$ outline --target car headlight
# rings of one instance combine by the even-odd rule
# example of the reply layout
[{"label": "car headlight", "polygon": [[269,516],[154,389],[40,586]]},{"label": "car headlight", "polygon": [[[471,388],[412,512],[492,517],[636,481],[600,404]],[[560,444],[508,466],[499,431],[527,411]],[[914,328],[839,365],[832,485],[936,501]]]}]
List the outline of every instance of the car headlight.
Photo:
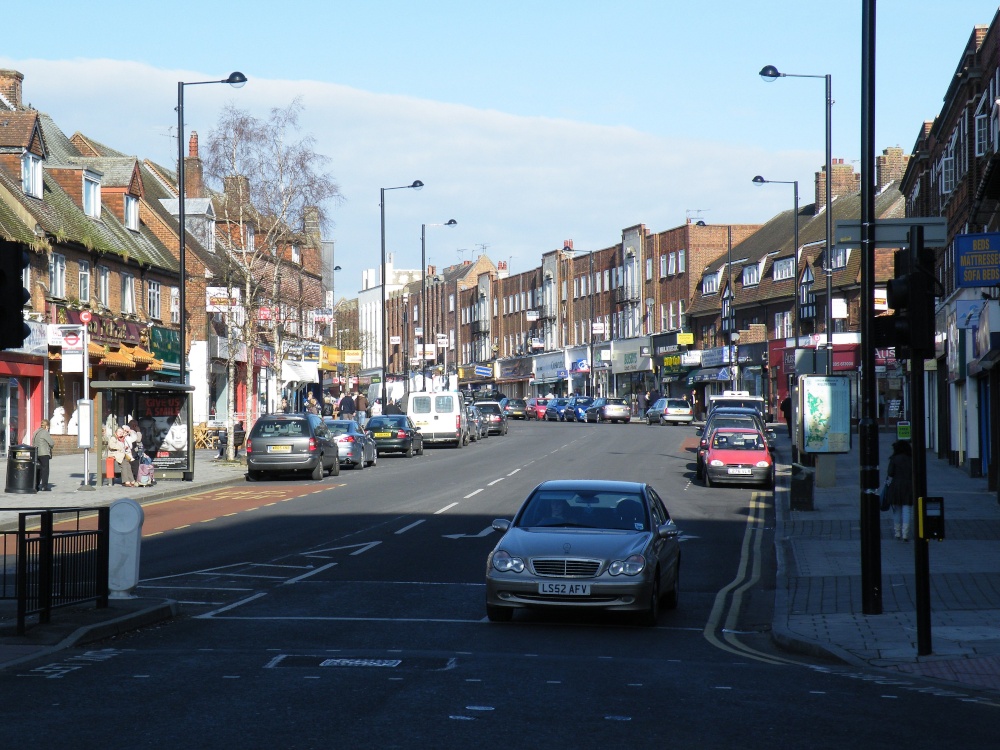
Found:
[{"label": "car headlight", "polygon": [[629,556],[625,561],[617,560],[612,562],[609,566],[608,571],[610,575],[615,576],[622,575],[635,576],[642,572],[645,566],[645,558],[640,554],[636,554]]},{"label": "car headlight", "polygon": [[711,466],[717,466],[715,467],[725,466],[724,462],[718,459],[714,459],[709,462]]},{"label": "car headlight", "polygon": [[505,551],[501,550],[493,554],[492,563],[493,567],[499,572],[512,572],[519,573],[524,570],[524,563],[520,558],[514,557]]},{"label": "car headlight", "polygon": [[759,468],[768,468],[771,464],[767,461],[763,460],[756,462],[756,467]]}]

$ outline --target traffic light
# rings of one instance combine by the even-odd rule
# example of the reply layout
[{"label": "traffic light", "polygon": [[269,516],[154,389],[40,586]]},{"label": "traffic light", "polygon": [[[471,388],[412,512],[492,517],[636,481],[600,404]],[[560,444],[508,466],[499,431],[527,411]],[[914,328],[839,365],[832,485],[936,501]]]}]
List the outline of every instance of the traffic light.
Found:
[{"label": "traffic light", "polygon": [[912,358],[930,359],[935,355],[935,314],[936,280],[934,274],[934,251],[924,246],[922,226],[914,226],[909,233],[909,249],[897,251],[894,260],[894,278],[887,282],[887,304],[893,311],[892,316],[882,316],[875,319],[875,346],[893,346],[897,348],[896,357],[905,359]]},{"label": "traffic light", "polygon": [[30,335],[30,329],[24,320],[24,306],[30,299],[30,294],[23,284],[23,271],[30,263],[29,256],[20,243],[0,241],[0,349],[12,349],[22,347],[25,339]]}]

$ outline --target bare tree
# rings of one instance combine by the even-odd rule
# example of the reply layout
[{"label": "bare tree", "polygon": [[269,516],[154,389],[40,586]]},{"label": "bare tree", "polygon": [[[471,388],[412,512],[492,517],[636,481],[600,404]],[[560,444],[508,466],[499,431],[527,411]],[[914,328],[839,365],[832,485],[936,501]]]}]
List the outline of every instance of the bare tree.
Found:
[{"label": "bare tree", "polygon": [[[273,108],[264,121],[230,104],[223,110],[215,129],[209,135],[205,161],[206,176],[217,191],[214,201],[222,249],[229,261],[224,283],[240,301],[241,313],[227,315],[230,339],[228,355],[229,401],[227,424],[229,435],[234,437],[236,361],[241,350],[246,353],[245,384],[248,403],[253,393],[253,352],[270,328],[274,333],[279,396],[282,389],[283,336],[304,338],[310,331],[309,311],[322,306],[320,251],[302,253],[318,240],[303,231],[307,212],[319,220],[320,227],[327,222],[326,206],[342,199],[339,187],[328,170],[329,159],[315,151],[315,138],[299,135],[300,99],[295,99],[287,108]],[[227,459],[234,459],[235,439],[228,441]]]}]

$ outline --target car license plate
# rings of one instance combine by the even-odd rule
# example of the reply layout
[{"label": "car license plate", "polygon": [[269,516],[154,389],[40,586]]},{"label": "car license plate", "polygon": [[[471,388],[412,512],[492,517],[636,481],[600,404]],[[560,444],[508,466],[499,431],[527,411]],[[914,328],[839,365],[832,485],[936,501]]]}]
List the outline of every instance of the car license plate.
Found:
[{"label": "car license plate", "polygon": [[270,445],[266,448],[268,453],[291,453],[291,445]]},{"label": "car license plate", "polygon": [[541,582],[539,585],[539,594],[551,594],[567,596],[590,596],[590,584],[574,583],[552,582]]},{"label": "car license plate", "polygon": [[377,438],[388,438],[392,437],[392,433],[390,432],[378,432],[373,435]]},{"label": "car license plate", "polygon": [[752,475],[752,469],[748,468],[728,468],[728,474],[733,475]]}]

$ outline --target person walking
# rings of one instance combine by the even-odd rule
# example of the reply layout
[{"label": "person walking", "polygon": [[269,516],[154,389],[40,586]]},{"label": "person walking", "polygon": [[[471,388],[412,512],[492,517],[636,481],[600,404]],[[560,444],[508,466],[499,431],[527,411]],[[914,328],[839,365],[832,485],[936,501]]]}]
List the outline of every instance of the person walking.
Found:
[{"label": "person walking", "polygon": [[649,395],[648,390],[644,392],[640,392],[637,397],[638,415],[640,418],[644,417],[649,405]]},{"label": "person walking", "polygon": [[369,407],[369,403],[367,398],[363,392],[359,392],[354,400],[356,412],[356,416],[358,424],[363,426],[366,420]]},{"label": "person walking", "polygon": [[290,413],[290,407],[287,397],[282,397],[279,409],[279,413],[286,413],[284,414]]},{"label": "person walking", "polygon": [[40,424],[33,437],[32,444],[36,450],[36,458],[38,465],[38,474],[36,478],[36,491],[50,491],[49,476],[50,462],[54,445],[54,441],[49,431],[49,420],[41,420]]},{"label": "person walking", "polygon": [[912,464],[912,450],[909,440],[898,440],[893,443],[893,452],[888,462],[887,477],[889,482],[888,493],[893,522],[894,539],[906,542],[910,541],[913,499]]},{"label": "person walking", "polygon": [[321,412],[323,417],[333,417],[335,413],[335,404],[332,396],[328,394],[324,399],[324,401]]},{"label": "person walking", "polygon": [[787,395],[782,401],[780,405],[780,409],[786,422],[789,438],[792,439],[792,404],[790,396]]},{"label": "person walking", "polygon": [[352,393],[349,392],[345,394],[340,403],[340,419],[349,420],[354,420],[356,417],[356,412],[357,410],[355,402],[352,396]]}]

